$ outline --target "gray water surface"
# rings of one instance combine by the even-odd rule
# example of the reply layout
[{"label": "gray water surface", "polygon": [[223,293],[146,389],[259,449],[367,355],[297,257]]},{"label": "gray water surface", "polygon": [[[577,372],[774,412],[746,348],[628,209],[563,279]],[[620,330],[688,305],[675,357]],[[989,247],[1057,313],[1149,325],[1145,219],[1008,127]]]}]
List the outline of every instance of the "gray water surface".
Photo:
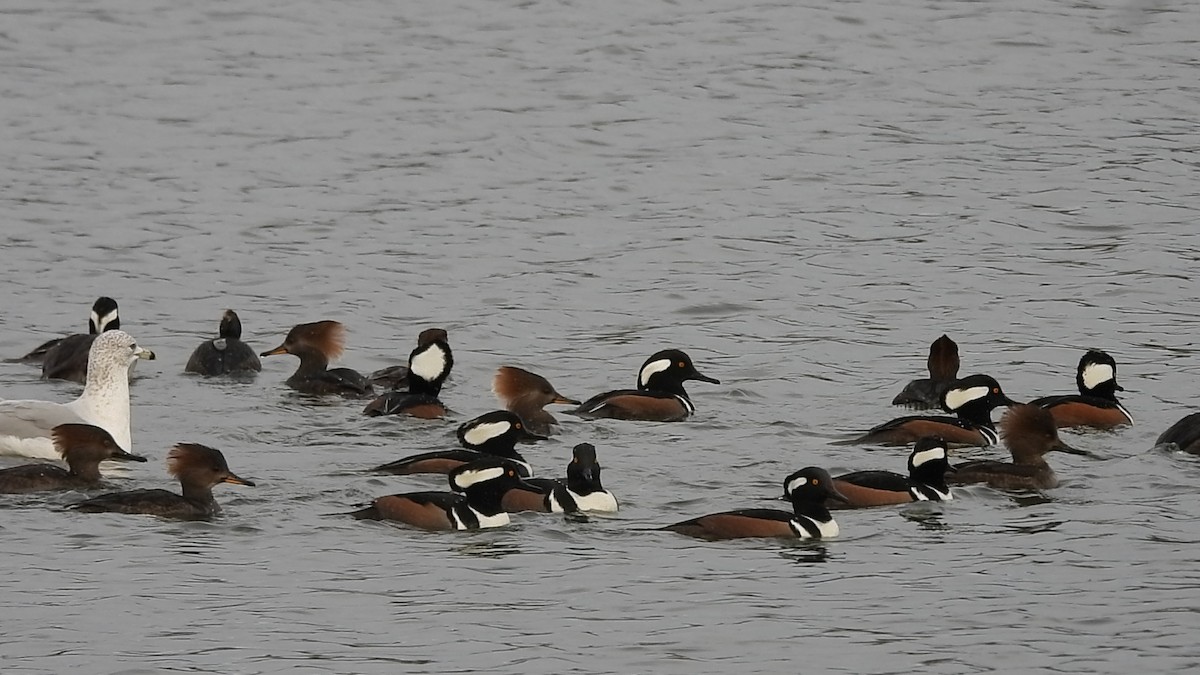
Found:
[{"label": "gray water surface", "polygon": [[[124,326],[160,358],[139,365],[133,389],[134,450],[152,459],[114,482],[121,488],[172,487],[162,464],[169,446],[185,440],[217,446],[256,488],[220,487],[224,516],[208,524],[60,511],[81,494],[1,499],[0,668],[6,673],[746,673],[1181,672],[1196,669],[1198,458],[1150,449],[1161,430],[1196,408],[1196,318],[1199,6],[1191,2],[729,2],[169,2],[11,4],[0,11],[0,208],[5,243],[0,355],[17,356],[52,335],[81,330],[96,295],[118,298]],[[702,543],[651,528],[724,508],[775,506],[783,475],[813,463],[837,471],[903,468],[905,450],[829,445],[904,412],[887,404],[905,382],[922,374],[928,342],[945,332],[961,344],[964,373],[990,372],[1016,400],[1072,391],[1075,363],[1089,346],[1113,353],[1135,426],[1115,433],[1068,434],[1066,440],[1105,458],[1052,457],[1064,485],[1037,498],[967,487],[953,503],[841,513],[842,538],[812,546],[767,540]],[[631,384],[644,358],[666,346],[682,347],[721,385],[693,384],[697,415],[682,425],[564,419],[560,435],[525,453],[542,475],[561,474],[575,442],[594,442],[622,512],[585,523],[525,513],[503,531],[434,534],[339,516],[375,495],[439,488],[439,479],[371,476],[361,470],[415,452],[453,446],[455,425],[496,407],[489,380],[500,364],[530,367],[576,398]],[[350,329],[343,365],[366,371],[403,361],[423,327],[446,327],[458,361],[443,398],[455,413],[446,422],[360,416],[361,402],[302,398],[283,385],[296,359],[272,356],[252,381],[206,380],[181,373],[192,348],[213,335],[223,308],[238,309],[253,347],[273,348],[294,323],[332,318]],[[70,400],[77,385],[41,382],[34,367],[1,364],[0,397]]]}]

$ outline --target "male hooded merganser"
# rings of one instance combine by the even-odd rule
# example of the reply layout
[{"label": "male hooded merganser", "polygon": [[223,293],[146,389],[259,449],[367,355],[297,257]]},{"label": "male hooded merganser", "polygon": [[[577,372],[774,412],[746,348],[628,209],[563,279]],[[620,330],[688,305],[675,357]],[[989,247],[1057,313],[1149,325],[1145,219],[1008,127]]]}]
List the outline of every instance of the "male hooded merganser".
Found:
[{"label": "male hooded merganser", "polygon": [[359,397],[373,394],[373,390],[368,380],[358,372],[348,368],[328,368],[329,362],[339,357],[343,352],[345,340],[345,327],[337,321],[325,320],[297,325],[290,331],[281,345],[261,354],[261,356],[292,354],[300,358],[300,366],[286,381],[287,385],[303,393],[318,395],[336,394],[348,397]]},{"label": "male hooded merganser", "polygon": [[502,507],[501,500],[504,493],[522,483],[517,466],[508,460],[497,457],[485,457],[454,469],[449,475],[450,486],[458,492],[421,492],[398,494],[377,498],[367,507],[349,514],[358,519],[387,520],[402,522],[425,530],[465,530],[503,526],[510,522],[509,514]]},{"label": "male hooded merganser", "polygon": [[[407,362],[403,365],[397,365],[388,367],[372,372],[369,378],[373,385],[385,390],[407,391],[409,387],[409,367]],[[430,328],[422,331],[418,336],[417,351],[419,351],[435,342],[441,342],[448,348],[448,334],[446,330],[441,328]]]},{"label": "male hooded merganser", "polygon": [[888,471],[861,471],[834,477],[834,487],[847,498],[846,507],[857,508],[899,504],[920,501],[948,501],[952,499],[952,494],[946,483],[945,474],[955,470],[948,464],[946,442],[938,437],[925,437],[918,440],[908,460],[908,476]]},{"label": "male hooded merganser", "polygon": [[1115,392],[1125,390],[1116,382],[1116,362],[1108,353],[1098,350],[1088,350],[1081,359],[1077,367],[1076,382],[1080,395],[1051,396],[1035,399],[1029,403],[1049,410],[1059,428],[1070,427],[1089,427],[1108,429],[1133,423],[1132,415],[1117,401]]},{"label": "male hooded merganser", "polygon": [[53,444],[68,464],[67,469],[52,464],[35,464],[18,466],[0,470],[0,493],[18,493],[89,488],[100,483],[101,477],[99,466],[102,461],[109,460],[147,462],[146,458],[128,453],[121,449],[107,431],[93,425],[68,423],[57,426],[52,431]]},{"label": "male hooded merganser", "polygon": [[1053,417],[1046,409],[1029,404],[1012,406],[1005,414],[1000,423],[1005,443],[1012,456],[1012,463],[986,460],[966,462],[955,466],[956,471],[953,476],[948,476],[949,482],[956,484],[985,483],[994,488],[1015,490],[1020,489],[1048,489],[1058,486],[1058,480],[1054,472],[1044,459],[1046,453],[1056,450],[1091,457],[1091,453],[1073,448],[1060,440]]},{"label": "male hooded merganser", "polygon": [[65,423],[80,423],[93,424],[109,432],[121,448],[131,448],[128,369],[136,359],[155,359],[153,352],[139,347],[133,337],[121,330],[110,330],[99,335],[93,343],[90,353],[87,380],[82,394],[75,400],[66,404],[35,400],[16,400],[0,401],[0,454],[28,456],[49,459],[58,459],[59,455],[51,439],[52,428]]},{"label": "male hooded merganser", "polygon": [[454,363],[452,352],[446,338],[445,330],[429,329],[421,333],[418,346],[410,355],[407,373],[404,381],[408,387],[406,391],[395,390],[384,393],[369,403],[364,409],[364,414],[371,416],[402,414],[424,419],[435,419],[443,417],[446,413],[445,405],[438,399],[442,387],[449,375]]},{"label": "male hooded merganser", "polygon": [[719,385],[719,380],[704,375],[697,371],[688,355],[681,350],[671,349],[661,351],[648,358],[639,371],[637,390],[618,390],[602,393],[587,400],[571,413],[587,418],[607,418],[649,421],[682,421],[696,410],[682,385],[686,380],[696,380]]},{"label": "male hooded merganser", "polygon": [[88,365],[89,351],[97,335],[106,331],[120,329],[120,324],[117,303],[110,297],[101,297],[94,303],[89,320],[89,334],[75,334],[65,337],[46,350],[42,362],[42,379],[62,379],[85,384]]},{"label": "male hooded merganser", "polygon": [[986,446],[996,443],[998,439],[990,415],[994,407],[1016,405],[1003,392],[996,380],[986,375],[973,375],[956,381],[942,394],[942,405],[945,410],[956,413],[956,417],[940,416],[909,416],[893,419],[870,430],[866,434],[846,443],[872,443],[888,445],[906,445],[926,436],[939,436],[949,443],[974,446]]},{"label": "male hooded merganser", "polygon": [[184,371],[209,376],[237,373],[249,373],[262,371],[259,357],[250,346],[241,341],[242,326],[239,317],[233,309],[227,309],[223,314],[219,327],[219,337],[204,342],[195,349],[185,367]]},{"label": "male hooded merganser", "polygon": [[456,433],[462,448],[417,454],[376,467],[372,471],[404,475],[434,473],[445,474],[462,465],[487,456],[503,457],[518,466],[523,477],[532,475],[531,467],[515,449],[517,442],[545,440],[545,436],[531,433],[516,414],[506,411],[493,411],[460,425]]},{"label": "male hooded merganser", "polygon": [[111,329],[119,329],[120,325],[116,301],[108,297],[100,297],[93,305],[89,319],[88,334],[75,334],[59,338],[54,338],[43,343],[25,355],[12,361],[36,364],[43,364],[48,353],[66,341],[74,344],[68,351],[72,353],[78,350],[82,351],[82,368],[86,369],[86,361],[91,342],[96,334]]},{"label": "male hooded merganser", "polygon": [[587,442],[574,446],[572,459],[567,468],[567,477],[563,479],[548,479],[528,478],[524,481],[527,485],[518,486],[505,493],[501,503],[507,512],[531,511],[550,513],[603,512],[613,513],[619,509],[614,496],[602,486],[600,477],[601,467],[596,459],[595,447]]},{"label": "male hooded merganser", "polygon": [[543,409],[548,404],[559,404],[580,405],[580,401],[571,399],[559,394],[553,386],[543,377],[521,368],[510,366],[504,366],[498,369],[493,379],[492,389],[497,398],[503,403],[506,409],[520,416],[528,428],[536,433],[549,436],[557,422],[553,415]]},{"label": "male hooded merganser", "polygon": [[932,409],[940,406],[942,396],[957,378],[960,362],[957,344],[945,334],[931,344],[927,364],[928,371],[931,376],[927,379],[917,379],[909,382],[899,394],[892,401],[892,405],[902,405],[915,409]]},{"label": "male hooded merganser", "polygon": [[167,460],[168,472],[179,480],[182,488],[182,496],[164,489],[143,489],[105,494],[74,504],[71,508],[88,513],[109,512],[154,515],[169,518],[196,520],[210,518],[221,511],[212,494],[212,488],[219,483],[254,486],[253,482],[239,477],[230,470],[222,453],[214,448],[192,443],[179,443],[169,452]]},{"label": "male hooded merganser", "polygon": [[816,467],[807,467],[788,476],[784,483],[784,498],[792,502],[793,513],[771,509],[748,509],[711,514],[661,528],[687,535],[711,540],[753,537],[793,537],[803,539],[824,539],[838,536],[840,529],[825,505],[827,499],[846,501],[846,497],[839,492],[827,471]]},{"label": "male hooded merganser", "polygon": [[1173,444],[1178,450],[1192,454],[1200,454],[1200,413],[1192,413],[1180,419],[1160,435],[1156,440],[1155,445]]}]

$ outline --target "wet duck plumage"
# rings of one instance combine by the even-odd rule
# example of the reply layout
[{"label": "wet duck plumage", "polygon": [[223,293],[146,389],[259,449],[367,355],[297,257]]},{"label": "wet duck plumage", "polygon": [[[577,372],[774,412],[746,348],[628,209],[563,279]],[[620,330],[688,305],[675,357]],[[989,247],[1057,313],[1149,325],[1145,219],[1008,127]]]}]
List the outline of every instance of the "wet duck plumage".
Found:
[{"label": "wet duck plumage", "polygon": [[221,483],[254,486],[253,482],[239,477],[230,470],[222,453],[214,448],[192,443],[179,443],[169,452],[167,462],[168,472],[180,481],[182,494],[160,489],[143,489],[105,494],[73,505],[73,509],[89,513],[110,512],[128,514],[144,514],[176,519],[195,520],[209,519],[220,511],[212,493],[212,488]]},{"label": "wet duck plumage", "polygon": [[960,366],[960,358],[957,344],[945,334],[931,344],[927,363],[927,367],[930,377],[911,381],[904,388],[892,401],[892,405],[902,405],[916,409],[931,409],[940,407],[942,395],[955,383]]},{"label": "wet duck plumage", "polygon": [[501,410],[484,414],[459,426],[456,435],[462,447],[457,449],[433,451],[410,456],[376,467],[371,471],[403,475],[435,473],[447,474],[462,465],[490,456],[501,457],[512,461],[519,469],[522,476],[533,475],[530,466],[515,448],[518,442],[545,440],[546,437],[530,432],[519,417],[513,413]]},{"label": "wet duck plumage", "polygon": [[1005,443],[1011,454],[1012,462],[986,460],[971,461],[955,465],[956,471],[946,479],[953,484],[984,483],[997,489],[1024,490],[1050,489],[1058,485],[1058,478],[1045,459],[1047,452],[1056,451],[1086,455],[1090,454],[1067,445],[1059,438],[1055,422],[1050,412],[1043,408],[1029,404],[1013,406],[1005,414],[1001,421],[1001,429]]},{"label": "wet duck plumage", "polygon": [[251,347],[241,340],[242,327],[240,319],[234,310],[228,308],[223,314],[219,326],[219,334],[217,338],[205,341],[195,349],[185,367],[185,372],[211,376],[238,373],[250,373],[262,371],[259,357]]},{"label": "wet duck plumage", "polygon": [[1098,350],[1088,350],[1077,365],[1076,382],[1080,394],[1043,397],[1034,400],[1029,403],[1049,410],[1059,428],[1084,427],[1107,429],[1133,424],[1133,418],[1117,399],[1116,392],[1125,390],[1116,382],[1116,362],[1108,353]]},{"label": "wet duck plumage", "polygon": [[[41,359],[43,379],[62,379],[85,384],[90,349],[97,335],[106,331],[120,329],[120,323],[117,302],[110,297],[99,297],[93,305],[89,319],[89,332],[85,334],[74,334],[41,346],[46,348]],[[27,359],[39,350],[35,350]]]},{"label": "wet duck plumage", "polygon": [[507,512],[531,511],[547,513],[616,512],[618,507],[615,497],[602,486],[600,477],[601,467],[597,461],[595,447],[588,443],[580,443],[573,448],[572,459],[567,468],[566,479],[548,479],[526,478],[523,485],[509,490],[503,495],[502,504]]},{"label": "wet duck plumage", "polygon": [[376,416],[401,414],[424,419],[437,419],[446,415],[446,408],[439,398],[441,390],[454,365],[453,353],[446,339],[446,331],[439,329],[430,329],[422,332],[418,346],[410,354],[407,373],[403,381],[407,388],[406,392],[397,390],[386,392],[373,400],[364,408],[363,413],[369,416]]},{"label": "wet duck plumage", "polygon": [[687,379],[719,384],[719,380],[703,375],[696,369],[688,355],[681,350],[670,349],[658,352],[647,359],[639,371],[637,389],[609,391],[590,398],[571,413],[586,418],[606,418],[647,421],[682,421],[696,411],[683,385]]},{"label": "wet duck plumage", "polygon": [[301,360],[298,369],[285,381],[288,386],[303,393],[317,395],[333,394],[354,398],[371,395],[373,390],[369,381],[357,371],[347,368],[327,368],[330,362],[341,356],[345,342],[345,327],[337,321],[325,320],[297,325],[290,331],[281,345],[273,349],[263,352],[261,356],[288,354],[296,356]]},{"label": "wet duck plumage", "polygon": [[846,498],[845,507],[858,508],[908,503],[916,501],[947,501],[952,499],[952,493],[946,482],[946,472],[954,472],[954,468],[948,463],[946,442],[939,437],[924,437],[917,441],[908,459],[908,476],[888,471],[861,471],[838,476],[833,479],[835,487]]},{"label": "wet duck plumage", "polygon": [[498,369],[493,379],[492,388],[493,392],[506,409],[518,415],[534,433],[549,436],[557,422],[553,415],[544,410],[544,406],[552,404],[580,405],[580,401],[568,398],[562,395],[543,377],[522,368],[511,366],[504,366]]},{"label": "wet duck plumage", "polygon": [[24,465],[0,470],[0,492],[9,494],[57,490],[84,489],[93,487],[101,483],[100,463],[107,460],[146,462],[145,458],[124,451],[106,430],[89,424],[69,423],[57,426],[52,431],[53,443],[67,464],[67,468],[49,464]]}]

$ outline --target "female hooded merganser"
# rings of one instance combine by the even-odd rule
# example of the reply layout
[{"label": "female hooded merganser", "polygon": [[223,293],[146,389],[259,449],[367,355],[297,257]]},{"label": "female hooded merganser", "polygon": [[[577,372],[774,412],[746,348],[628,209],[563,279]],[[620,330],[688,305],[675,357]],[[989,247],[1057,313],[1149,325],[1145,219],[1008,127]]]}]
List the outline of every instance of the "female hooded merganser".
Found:
[{"label": "female hooded merganser", "polygon": [[515,449],[516,442],[546,440],[545,436],[532,433],[527,429],[519,417],[509,411],[495,411],[483,415],[461,425],[456,432],[462,448],[424,453],[407,457],[374,468],[373,471],[404,475],[432,473],[447,474],[456,468],[484,457],[493,456],[508,459],[519,468],[520,476],[532,475],[531,467]]},{"label": "female hooded merganser", "polygon": [[1003,392],[996,380],[986,375],[973,375],[956,381],[942,396],[942,405],[945,410],[956,413],[956,417],[940,416],[909,416],[897,418],[871,429],[864,435],[845,443],[872,443],[888,445],[906,445],[926,436],[939,436],[949,443],[974,446],[986,446],[996,443],[998,439],[990,415],[994,407],[1016,405]]},{"label": "female hooded merganser", "polygon": [[517,466],[507,460],[497,457],[485,457],[454,469],[449,475],[449,481],[455,492],[419,492],[399,494],[377,498],[367,507],[349,514],[358,519],[389,520],[401,522],[426,530],[464,530],[497,527],[510,524],[509,514],[502,507],[501,500],[504,493],[522,483]]},{"label": "female hooded merganser", "polygon": [[147,462],[146,458],[128,453],[121,449],[107,431],[93,425],[68,423],[57,426],[52,431],[53,444],[68,464],[67,470],[52,464],[36,464],[19,466],[0,470],[0,493],[18,493],[89,488],[99,484],[101,477],[99,466],[102,461],[109,460]]},{"label": "female hooded merganser", "polygon": [[902,405],[915,409],[932,409],[940,406],[942,396],[953,384],[956,379],[960,364],[958,345],[945,334],[931,344],[927,364],[928,371],[931,376],[927,379],[917,379],[909,382],[899,394],[892,401],[892,405]]},{"label": "female hooded merganser", "polygon": [[[403,365],[390,366],[373,372],[369,377],[373,385],[385,390],[407,391],[409,387],[409,367],[407,363]],[[417,352],[435,342],[442,342],[448,350],[448,334],[446,330],[439,328],[430,328],[422,331],[418,336]],[[409,358],[411,362],[411,353]]]},{"label": "female hooded merganser", "polygon": [[503,403],[506,409],[518,415],[534,433],[549,436],[557,422],[553,415],[543,409],[548,404],[559,404],[580,405],[580,401],[571,399],[559,394],[553,386],[543,377],[521,368],[510,366],[504,366],[498,369],[493,379],[492,389],[497,398]]},{"label": "female hooded merganser", "polygon": [[89,320],[89,334],[75,334],[64,338],[46,350],[42,362],[42,379],[61,379],[82,383],[86,382],[89,354],[90,349],[97,335],[106,331],[119,329],[120,325],[117,304],[112,298],[101,297],[94,303]]},{"label": "female hooded merganser", "polygon": [[1115,392],[1125,390],[1116,382],[1116,361],[1108,354],[1099,350],[1088,350],[1081,359],[1077,367],[1076,382],[1080,395],[1051,396],[1035,399],[1029,403],[1049,410],[1059,428],[1070,427],[1092,427],[1102,429],[1110,429],[1117,426],[1134,424],[1132,416],[1117,400]]},{"label": "female hooded merganser", "polygon": [[430,329],[422,332],[418,347],[411,353],[406,377],[407,391],[396,390],[387,392],[374,399],[364,409],[364,414],[371,416],[402,414],[424,419],[435,419],[443,417],[446,413],[445,405],[438,399],[442,387],[449,375],[454,362],[452,352],[446,338],[446,332],[440,329]]},{"label": "female hooded merganser", "polygon": [[918,440],[908,460],[908,476],[888,471],[862,471],[834,477],[834,487],[847,498],[846,507],[858,508],[908,503],[918,501],[948,501],[952,499],[952,493],[946,483],[945,474],[955,470],[948,464],[946,442],[938,437],[925,437]]},{"label": "female hooded merganser", "polygon": [[83,393],[75,400],[66,404],[35,400],[16,400],[0,401],[0,454],[18,455],[58,460],[59,455],[51,439],[52,429],[60,424],[71,423],[93,424],[107,431],[122,448],[131,448],[128,370],[136,359],[155,359],[153,352],[139,347],[131,335],[119,330],[110,330],[99,335],[93,343],[90,354],[87,380]]},{"label": "female hooded merganser", "polygon": [[221,482],[254,487],[254,482],[239,477],[230,470],[222,453],[214,448],[192,443],[179,443],[169,452],[167,460],[168,472],[179,480],[182,488],[182,496],[163,489],[143,489],[105,494],[75,504],[70,508],[89,513],[107,512],[154,515],[169,518],[196,520],[212,518],[220,510],[212,495],[212,488]]},{"label": "female hooded merganser", "polygon": [[566,479],[547,479],[527,478],[524,485],[516,487],[505,493],[501,503],[507,512],[531,511],[550,513],[602,512],[613,513],[619,509],[615,497],[602,486],[600,476],[601,468],[596,459],[595,447],[587,442],[574,446],[572,460],[568,465]]},{"label": "female hooded merganser", "polygon": [[[50,351],[67,342],[71,345],[64,353],[82,352],[82,363],[79,368],[86,369],[87,355],[94,336],[106,330],[119,329],[120,325],[116,301],[108,297],[100,297],[93,305],[89,319],[87,334],[75,334],[60,338],[48,340],[15,361],[34,364],[42,364]],[[83,377],[77,381],[83,382]]]},{"label": "female hooded merganser", "polygon": [[250,346],[241,341],[242,328],[239,317],[233,309],[227,309],[223,314],[219,327],[219,337],[204,342],[195,349],[185,367],[185,372],[196,373],[207,376],[221,375],[235,373],[249,373],[261,371],[261,363],[258,356]]},{"label": "female hooded merganser", "polygon": [[827,471],[816,467],[807,467],[788,476],[784,483],[784,498],[792,502],[794,513],[771,509],[748,509],[711,514],[661,528],[687,535],[711,540],[753,537],[795,537],[801,539],[824,539],[838,536],[840,529],[825,505],[827,499],[847,501],[846,497],[839,492]]},{"label": "female hooded merganser", "polygon": [[585,418],[607,418],[649,421],[681,421],[696,411],[682,384],[688,380],[697,380],[719,385],[719,380],[703,375],[697,371],[688,355],[682,351],[672,349],[658,352],[649,358],[640,369],[636,390],[618,390],[606,392],[593,397],[571,412]]},{"label": "female hooded merganser", "polygon": [[1182,418],[1170,427],[1157,438],[1155,445],[1173,444],[1178,450],[1192,454],[1200,454],[1200,413],[1192,413]]},{"label": "female hooded merganser", "polygon": [[344,350],[345,327],[337,321],[325,320],[297,325],[288,333],[283,344],[260,355],[264,356],[291,354],[300,358],[300,365],[294,374],[287,379],[286,384],[300,392],[317,395],[336,394],[348,397],[359,397],[373,394],[373,390],[368,380],[358,372],[348,368],[328,368],[329,362],[339,357]]},{"label": "female hooded merganser", "polygon": [[1000,421],[1005,443],[1012,456],[1012,463],[986,460],[968,462],[957,465],[955,474],[947,479],[955,484],[985,483],[994,488],[1016,490],[1050,489],[1058,486],[1058,480],[1054,472],[1044,459],[1046,453],[1056,450],[1091,457],[1091,453],[1070,447],[1060,440],[1054,419],[1047,410],[1030,404],[1012,406]]}]

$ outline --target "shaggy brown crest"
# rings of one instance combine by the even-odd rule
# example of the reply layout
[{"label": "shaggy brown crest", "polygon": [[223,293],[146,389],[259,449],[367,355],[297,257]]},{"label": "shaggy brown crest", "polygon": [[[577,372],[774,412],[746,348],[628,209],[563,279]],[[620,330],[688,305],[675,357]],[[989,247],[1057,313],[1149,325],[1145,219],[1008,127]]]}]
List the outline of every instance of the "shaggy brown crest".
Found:
[{"label": "shaggy brown crest", "polygon": [[570,400],[558,393],[552,385],[543,377],[518,367],[504,366],[497,370],[492,383],[493,392],[506,406],[510,406],[520,399],[528,399],[530,403],[539,407],[552,403],[573,404],[578,405],[578,401]]},{"label": "shaggy brown crest", "polygon": [[1001,420],[1000,424],[1003,440],[1015,459],[1019,456],[1041,455],[1058,448],[1061,443],[1058,436],[1057,427],[1052,414],[1047,410],[1037,406],[1025,404],[1009,408]]},{"label": "shaggy brown crest", "polygon": [[67,423],[56,426],[51,432],[51,437],[56,449],[65,460],[70,451],[82,449],[88,454],[95,455],[105,459],[122,451],[109,432],[97,426],[86,424]]},{"label": "shaggy brown crest", "polygon": [[285,350],[291,344],[306,344],[312,346],[323,354],[331,361],[340,357],[344,351],[345,341],[345,327],[339,322],[331,320],[296,325],[289,333],[284,343]]}]

